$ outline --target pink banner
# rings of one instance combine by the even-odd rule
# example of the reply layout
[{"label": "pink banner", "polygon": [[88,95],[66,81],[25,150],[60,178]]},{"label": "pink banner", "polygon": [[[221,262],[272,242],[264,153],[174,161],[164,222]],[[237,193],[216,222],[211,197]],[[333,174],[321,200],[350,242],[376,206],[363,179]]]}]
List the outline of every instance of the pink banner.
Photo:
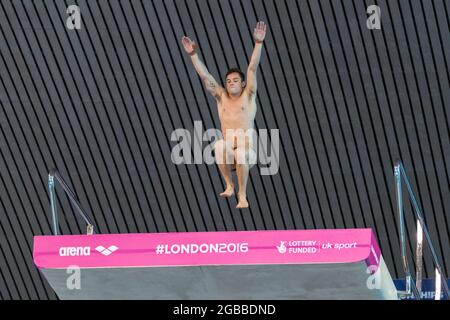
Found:
[{"label": "pink banner", "polygon": [[313,264],[346,263],[366,261],[367,265],[379,266],[380,251],[374,235],[371,229],[340,229],[336,230],[296,230],[217,232],[164,233],[144,234],[105,234],[93,235],[35,236],[33,255],[36,266],[40,268],[65,268],[74,265],[84,268],[125,267],[178,266],[223,265],[268,264]]}]

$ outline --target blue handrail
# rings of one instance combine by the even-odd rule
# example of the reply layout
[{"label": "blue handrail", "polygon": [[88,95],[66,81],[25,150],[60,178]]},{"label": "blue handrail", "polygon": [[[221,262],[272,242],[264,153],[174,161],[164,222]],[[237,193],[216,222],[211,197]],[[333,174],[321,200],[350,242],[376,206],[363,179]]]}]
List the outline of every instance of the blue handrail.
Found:
[{"label": "blue handrail", "polygon": [[413,276],[411,273],[407,258],[406,249],[405,216],[404,216],[402,190],[402,177],[406,184],[409,196],[413,205],[418,227],[421,228],[432,255],[434,264],[441,277],[444,296],[448,299],[450,299],[450,292],[443,269],[439,261],[437,253],[433,245],[427,228],[424,221],[422,212],[413,192],[403,164],[400,159],[395,162],[394,172],[396,181],[396,191],[399,217],[400,241],[401,252],[404,270],[406,277],[406,295],[413,295],[416,299],[420,299],[421,278],[421,268],[422,252],[421,243],[417,242],[417,251],[420,255],[417,259],[419,271],[418,269],[417,285],[415,282]]}]

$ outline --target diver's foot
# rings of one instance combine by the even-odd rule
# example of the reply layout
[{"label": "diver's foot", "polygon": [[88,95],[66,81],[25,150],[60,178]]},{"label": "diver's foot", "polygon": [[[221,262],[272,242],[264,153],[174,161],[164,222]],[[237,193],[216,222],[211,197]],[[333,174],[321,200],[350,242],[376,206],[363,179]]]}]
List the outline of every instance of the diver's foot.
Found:
[{"label": "diver's foot", "polygon": [[227,186],[225,191],[219,194],[222,197],[231,197],[234,193],[234,186],[232,185],[228,186]]},{"label": "diver's foot", "polygon": [[245,195],[241,195],[243,196],[238,196],[238,200],[239,199],[237,206],[235,207],[239,209],[244,208],[248,208],[249,206],[248,202]]}]

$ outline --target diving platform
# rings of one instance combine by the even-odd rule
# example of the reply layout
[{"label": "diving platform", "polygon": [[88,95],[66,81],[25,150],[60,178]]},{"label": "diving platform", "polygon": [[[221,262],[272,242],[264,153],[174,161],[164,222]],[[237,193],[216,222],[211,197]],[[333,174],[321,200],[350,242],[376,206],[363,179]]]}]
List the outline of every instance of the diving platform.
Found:
[{"label": "diving platform", "polygon": [[212,300],[265,299],[398,299],[397,291],[385,263],[372,229],[334,229],[330,230],[291,230],[159,233],[72,235],[34,236],[33,261],[60,299],[160,299],[189,300],[193,299]]}]

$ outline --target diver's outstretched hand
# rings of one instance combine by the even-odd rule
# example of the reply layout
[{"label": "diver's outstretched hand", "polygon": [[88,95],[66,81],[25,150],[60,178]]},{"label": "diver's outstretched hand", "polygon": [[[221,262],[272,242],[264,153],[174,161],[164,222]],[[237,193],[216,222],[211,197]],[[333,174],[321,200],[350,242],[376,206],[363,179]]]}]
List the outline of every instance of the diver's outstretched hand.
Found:
[{"label": "diver's outstretched hand", "polygon": [[255,41],[258,42],[263,42],[266,34],[267,25],[262,21],[258,21],[256,27],[255,27],[253,36]]},{"label": "diver's outstretched hand", "polygon": [[192,55],[196,53],[197,46],[195,42],[190,39],[189,37],[183,36],[182,41],[183,46],[186,52],[190,55]]}]

